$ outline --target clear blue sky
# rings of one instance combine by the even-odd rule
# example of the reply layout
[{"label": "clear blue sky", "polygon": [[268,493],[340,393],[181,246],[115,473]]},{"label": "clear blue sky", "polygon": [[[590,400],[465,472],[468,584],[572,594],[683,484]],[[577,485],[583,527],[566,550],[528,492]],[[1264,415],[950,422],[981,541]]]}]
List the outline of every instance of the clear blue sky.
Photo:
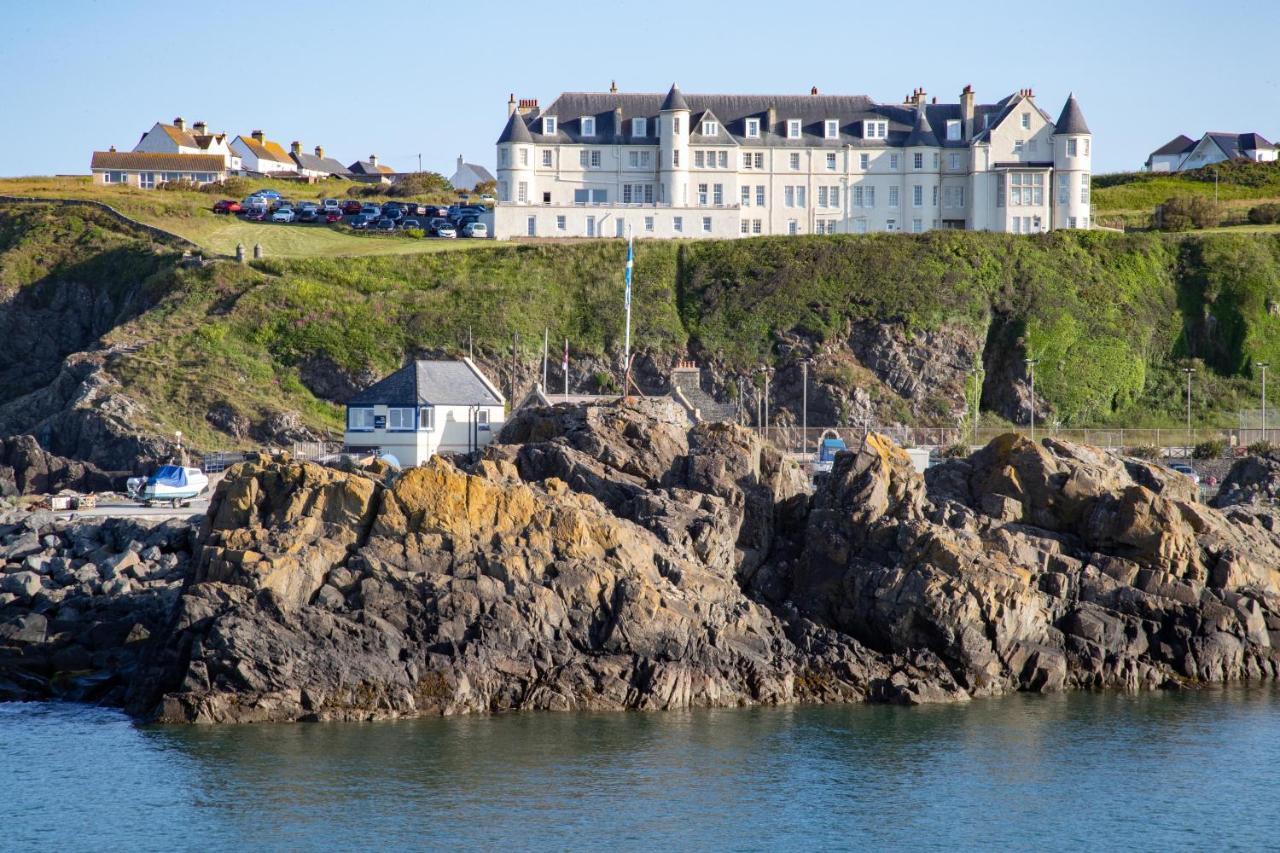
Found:
[{"label": "clear blue sky", "polygon": [[1055,118],[1069,90],[1076,93],[1093,132],[1095,172],[1138,168],[1150,151],[1182,131],[1194,136],[1205,130],[1258,131],[1274,141],[1280,134],[1280,3],[1254,3],[1248,11],[1173,0],[1158,3],[1076,0],[1042,3],[809,3],[705,2],[581,3],[332,2],[321,0],[269,4],[43,0],[0,0],[0,59],[6,72],[0,98],[0,175],[87,173],[90,150],[131,146],[156,121],[181,116],[236,134],[259,128],[284,145],[297,138],[309,149],[319,143],[345,163],[374,153],[396,169],[429,168],[450,175],[456,154],[491,167],[509,92],[547,102],[562,90],[605,90],[613,78],[624,91],[659,91],[677,80],[686,92],[801,93],[816,85],[824,92],[858,94],[893,103],[918,86],[949,101],[969,82],[983,103],[1028,86]]}]

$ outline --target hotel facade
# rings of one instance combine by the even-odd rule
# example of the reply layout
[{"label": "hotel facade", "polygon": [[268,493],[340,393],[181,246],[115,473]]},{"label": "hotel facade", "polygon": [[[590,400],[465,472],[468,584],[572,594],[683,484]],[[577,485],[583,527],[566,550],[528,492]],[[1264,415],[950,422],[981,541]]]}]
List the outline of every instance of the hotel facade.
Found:
[{"label": "hotel facade", "polygon": [[685,95],[674,84],[668,93],[564,93],[543,110],[536,101],[509,99],[507,123],[497,143],[497,187],[494,229],[496,238],[635,236],[641,238],[721,238],[785,234],[899,232],[916,233],[941,228],[1027,233],[1090,226],[1091,135],[1075,97],[1068,98],[1056,122],[1036,105],[1033,91],[1024,89],[993,104],[977,104],[969,86],[954,104],[941,104],[917,89],[900,104],[880,104],[864,96],[819,95],[815,89],[809,96]]}]

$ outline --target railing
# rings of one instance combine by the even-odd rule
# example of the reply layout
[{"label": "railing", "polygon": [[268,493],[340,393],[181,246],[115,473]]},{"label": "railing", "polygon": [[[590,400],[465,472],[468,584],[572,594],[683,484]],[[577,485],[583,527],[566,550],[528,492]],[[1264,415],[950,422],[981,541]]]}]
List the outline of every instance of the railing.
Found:
[{"label": "railing", "polygon": [[[325,440],[309,442],[296,442],[287,447],[264,447],[259,451],[267,455],[273,455],[282,451],[287,452],[291,459],[299,461],[315,461],[327,456],[339,454],[343,449],[343,443]],[[243,461],[250,455],[251,451],[213,451],[204,455],[201,460],[201,468],[206,473],[217,473]]]}]

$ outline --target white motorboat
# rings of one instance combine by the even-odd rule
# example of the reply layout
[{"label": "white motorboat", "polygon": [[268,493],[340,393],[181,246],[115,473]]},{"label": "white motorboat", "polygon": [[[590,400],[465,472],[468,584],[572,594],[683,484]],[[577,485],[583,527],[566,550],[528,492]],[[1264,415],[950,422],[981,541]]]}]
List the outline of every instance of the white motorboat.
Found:
[{"label": "white motorboat", "polygon": [[208,478],[200,469],[175,465],[162,465],[151,476],[130,478],[127,482],[128,496],[148,506],[158,503],[169,502],[174,508],[186,504],[206,490],[209,484]]}]

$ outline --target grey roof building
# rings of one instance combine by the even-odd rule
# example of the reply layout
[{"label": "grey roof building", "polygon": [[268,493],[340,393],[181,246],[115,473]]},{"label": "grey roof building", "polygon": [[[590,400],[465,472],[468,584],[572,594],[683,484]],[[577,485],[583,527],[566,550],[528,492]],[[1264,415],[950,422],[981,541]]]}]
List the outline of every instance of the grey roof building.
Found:
[{"label": "grey roof building", "polygon": [[1274,162],[1280,157],[1280,149],[1259,133],[1207,132],[1196,141],[1181,134],[1151,153],[1144,165],[1147,170],[1161,172],[1174,172],[1200,168],[1219,162],[1234,160],[1257,162]]},{"label": "grey roof building", "polygon": [[338,161],[330,157],[326,157],[322,146],[316,146],[313,154],[302,151],[300,142],[294,142],[291,146],[290,157],[297,166],[300,173],[306,175],[321,176],[350,177],[350,171]]},{"label": "grey roof building", "polygon": [[465,358],[461,360],[417,360],[403,367],[351,398],[347,406],[382,406],[395,407],[501,405],[505,402],[503,395],[483,375],[471,360]]}]

